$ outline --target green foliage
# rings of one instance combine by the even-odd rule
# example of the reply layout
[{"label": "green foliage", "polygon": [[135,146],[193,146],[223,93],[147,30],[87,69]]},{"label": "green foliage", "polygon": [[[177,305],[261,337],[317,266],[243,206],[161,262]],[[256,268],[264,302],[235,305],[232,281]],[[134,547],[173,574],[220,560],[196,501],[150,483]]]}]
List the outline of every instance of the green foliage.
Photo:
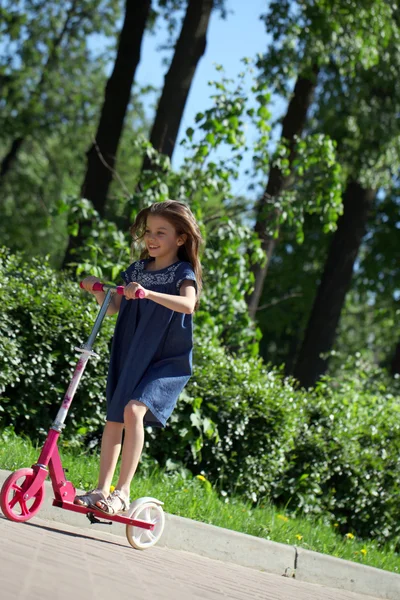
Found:
[{"label": "green foliage", "polygon": [[[343,213],[342,200],[342,193],[343,179],[341,166],[337,160],[335,144],[329,137],[321,134],[312,134],[302,139],[296,138],[293,150],[291,151],[286,140],[282,140],[277,144],[273,165],[279,169],[283,176],[291,181],[280,195],[265,204],[262,218],[266,225],[267,234],[277,238],[282,226],[286,223],[286,229],[294,229],[297,243],[302,243],[304,239],[304,225],[305,215],[318,215],[323,227],[323,232],[327,233],[336,229],[336,225],[339,215]],[[296,157],[290,165],[290,156],[291,152]],[[275,218],[270,217],[275,214]]]},{"label": "green foliage", "polygon": [[[338,64],[329,64],[324,71],[324,84],[319,91],[318,105],[313,126],[322,130],[336,141],[339,159],[347,176],[356,177],[363,186],[372,188],[389,187],[400,163],[400,132],[397,116],[400,105],[400,93],[398,84],[400,69],[400,54],[399,49],[400,29],[394,19],[391,39],[384,49],[378,47],[376,61],[368,68],[358,67],[349,78],[338,72]],[[344,92],[338,93],[341,88]]]},{"label": "green foliage", "polygon": [[272,35],[273,41],[264,57],[260,61],[266,76],[278,93],[285,95],[289,93],[292,78],[300,73],[307,77],[315,65],[322,66],[331,63],[336,64],[341,76],[346,75],[351,77],[359,66],[367,69],[377,63],[380,52],[384,50],[392,36],[396,8],[395,4],[391,5],[384,0],[317,0],[313,2],[306,1],[278,0],[269,3],[268,12],[264,17],[267,32]]},{"label": "green foliage", "polygon": [[[205,290],[196,321],[199,327],[223,344],[227,349],[243,355],[256,356],[258,352],[258,344],[261,334],[249,317],[245,296],[252,288],[253,283],[250,269],[251,257],[254,262],[258,258],[259,245],[254,235],[249,229],[227,218],[221,218],[208,232],[207,243],[202,260],[205,277]],[[244,248],[249,248],[254,254],[254,258],[243,252]]]},{"label": "green foliage", "polygon": [[17,155],[1,178],[0,211],[4,217],[0,224],[0,238],[8,247],[40,254],[51,253],[53,265],[60,261],[65,240],[65,219],[58,216],[58,205],[63,194],[77,193],[83,173],[83,156],[92,133],[93,123],[101,98],[99,91],[104,85],[106,51],[92,53],[89,49],[90,36],[96,32],[107,37],[115,34],[116,21],[119,14],[119,2],[115,0],[86,0],[82,2],[7,2],[2,3],[0,23],[2,50],[0,61],[0,161],[8,156],[15,142],[22,141]]},{"label": "green foliage", "polygon": [[[230,493],[234,491],[254,501],[274,495],[274,490],[285,469],[285,455],[292,446],[295,433],[302,421],[301,393],[295,391],[291,383],[284,380],[278,371],[266,369],[258,358],[236,358],[225,353],[216,343],[212,345],[199,339],[197,343],[195,357],[195,371],[193,379],[186,388],[181,405],[171,421],[171,429],[176,431],[172,443],[168,448],[168,455],[179,461],[179,456],[185,456],[185,462],[193,470],[203,471],[211,481],[217,482],[220,488]],[[161,449],[168,443],[169,430],[165,430],[155,442],[159,447],[157,458],[162,461]],[[192,455],[183,454],[189,440]],[[197,432],[197,438],[193,439],[193,428]]]},{"label": "green foliage", "polygon": [[[260,172],[268,167],[269,157],[268,146],[271,114],[268,108],[270,96],[266,89],[266,85],[257,81],[249,59],[244,59],[246,70],[240,73],[235,81],[227,79],[223,74],[221,79],[209,83],[216,91],[211,95],[212,107],[196,115],[194,126],[187,129],[186,134],[181,143],[185,150],[185,156],[181,170],[173,171],[168,157],[158,155],[145,138],[138,138],[136,144],[151,160],[153,168],[142,171],[136,190],[127,206],[129,221],[133,219],[138,209],[151,203],[169,198],[189,202],[196,212],[207,210],[209,202],[219,201],[222,208],[234,199],[232,191],[232,182],[239,177],[239,170],[245,152],[249,151],[258,166]],[[246,137],[246,130],[251,124],[257,132],[257,137],[249,146]],[[223,72],[222,67],[218,66],[216,71]]]},{"label": "green foliage", "polygon": [[307,512],[328,512],[337,520],[343,531],[355,530],[358,535],[375,537],[382,542],[386,539],[395,539],[400,548],[400,527],[398,521],[400,506],[399,482],[400,464],[399,385],[388,379],[381,370],[364,360],[362,355],[358,354],[344,361],[334,380],[326,378],[318,384],[315,392],[305,406],[306,422],[299,432],[292,452],[287,458],[289,467],[281,484],[279,498],[292,504],[295,497],[294,507]]},{"label": "green foliage", "polygon": [[298,244],[294,230],[283,224],[281,234],[283,241],[278,244],[271,259],[257,313],[257,323],[263,333],[260,343],[260,353],[264,360],[275,365],[285,365],[285,372],[290,374],[298,351],[315,297],[315,291],[323,268],[332,234],[324,234],[321,230],[319,215],[306,215],[303,223],[304,239],[303,244]]},{"label": "green foliage", "polygon": [[[250,274],[250,264],[262,260],[258,240],[249,227],[244,226],[242,216],[231,209],[237,204],[232,192],[232,179],[238,176],[238,169],[243,156],[244,132],[249,121],[256,123],[264,141],[268,133],[270,113],[266,108],[269,98],[263,86],[252,82],[255,106],[259,109],[249,107],[245,82],[252,70],[242,73],[237,83],[224,79],[214,83],[216,91],[212,108],[196,117],[197,131],[189,130],[184,143],[187,153],[182,170],[173,171],[169,159],[157,153],[143,136],[138,135],[133,142],[136,154],[147,153],[153,164],[153,169],[141,172],[140,187],[127,204],[126,211],[132,221],[142,206],[170,198],[187,202],[196,216],[206,242],[202,261],[205,277],[206,289],[198,316],[199,327],[207,326],[208,335],[221,340],[228,348],[237,352],[252,355],[257,354],[260,335],[248,316],[245,298],[252,288],[253,280]],[[115,282],[118,273],[127,266],[129,242],[112,222],[100,219],[88,201],[71,198],[67,207],[70,235],[77,235],[79,227],[84,227],[85,220],[89,220],[91,227],[84,232],[85,244],[78,249],[73,266],[79,276],[83,271]],[[230,161],[213,160],[213,155],[220,147],[228,148],[231,153]],[[260,164],[264,159],[260,141],[255,141],[253,151]]]},{"label": "green foliage", "polygon": [[101,218],[89,200],[72,197],[66,200],[62,209],[68,213],[68,232],[70,236],[76,236],[80,228],[84,227],[85,239],[85,244],[78,254],[79,262],[73,262],[68,265],[74,269],[77,276],[90,274],[100,278],[105,282],[115,282],[119,277],[119,273],[129,264],[129,245],[122,232],[118,230],[115,223]]},{"label": "green foliage", "polygon": [[[82,204],[82,216],[88,209],[83,209],[85,202],[77,198],[83,180],[85,164],[82,158],[87,149],[88,143],[94,133],[94,123],[85,119],[85,123],[78,123],[84,117],[77,108],[75,121],[71,120],[66,123],[61,136],[60,131],[43,138],[32,137],[26,141],[19,155],[19,159],[2,184],[2,192],[0,200],[0,209],[4,218],[0,221],[0,238],[5,245],[15,251],[21,251],[30,256],[41,256],[49,254],[51,265],[58,267],[63,259],[67,242],[68,228],[72,226],[72,219],[78,218],[77,205]],[[111,187],[110,202],[113,219],[117,219],[122,213],[124,204],[129,196],[125,188],[131,187],[140,169],[140,154],[136,152],[132,141],[133,131],[141,132],[145,125],[141,104],[138,100],[126,118],[132,127],[123,136],[119,149],[120,164],[117,175]],[[103,84],[104,78],[91,81],[92,91]],[[120,198],[125,192],[125,200]],[[102,98],[95,98],[98,103]],[[98,249],[95,256],[102,251]],[[71,214],[67,215],[70,207]],[[0,140],[0,152],[2,148]]]},{"label": "green foliage", "polygon": [[[3,424],[13,424],[17,430],[22,431],[34,438],[47,430],[57,411],[72,375],[78,356],[74,350],[87,340],[96,314],[96,307],[82,292],[77,284],[54,272],[42,261],[33,259],[29,265],[18,256],[11,255],[2,248],[0,255],[0,300],[4,308],[0,322],[0,373],[1,415]],[[104,396],[107,368],[108,345],[113,325],[113,319],[106,321],[95,347],[101,358],[93,360],[81,385],[69,417],[65,436],[79,440],[84,433],[98,432],[104,420],[103,406],[97,401]],[[95,369],[97,376],[91,377]]]},{"label": "green foliage", "polygon": [[[397,301],[386,293],[377,295],[371,302],[371,294],[364,290],[359,293],[358,288],[363,287],[360,281],[356,281],[353,290],[348,296],[341,318],[338,330],[335,352],[330,358],[329,372],[333,378],[340,372],[343,356],[349,355],[353,356],[358,352],[362,352],[363,357],[368,359],[371,364],[390,369],[395,349],[399,341],[397,327],[400,311]],[[357,280],[363,276],[360,275]]]},{"label": "green foliage", "polygon": [[[254,502],[269,499],[287,506],[292,513],[328,514],[329,519],[340,524],[343,532],[354,531],[359,536],[373,536],[382,543],[388,540],[398,543],[400,534],[398,523],[399,504],[400,438],[398,384],[390,383],[381,372],[359,356],[343,365],[334,380],[324,379],[312,393],[299,390],[277,370],[265,366],[258,358],[230,355],[222,346],[200,313],[196,331],[194,376],[185,389],[166,429],[161,431],[149,430],[146,454],[171,469],[189,468],[194,474],[202,473],[223,492],[240,494]],[[35,260],[29,265],[2,249],[0,265],[0,299],[4,308],[0,326],[0,406],[2,427],[13,424],[17,432],[23,432],[33,439],[43,436],[55,416],[77,360],[73,348],[86,340],[95,318],[96,305],[81,292],[76,284]],[[109,342],[114,324],[113,318],[106,320],[95,345],[102,358],[93,360],[83,378],[69,414],[63,436],[63,445],[95,444],[101,433],[104,420],[104,397]]]},{"label": "green foliage", "polygon": [[86,0],[77,4],[73,2],[65,3],[54,2],[40,3],[32,1],[14,3],[6,0],[3,10],[9,17],[2,22],[2,38],[5,44],[5,50],[0,60],[0,73],[4,73],[5,85],[2,89],[2,97],[8,105],[8,110],[0,113],[0,129],[3,137],[27,136],[35,131],[62,128],[66,119],[74,118],[77,106],[91,102],[85,84],[85,78],[88,74],[103,68],[104,64],[102,60],[91,62],[87,43],[88,37],[96,32],[108,36],[114,34],[116,20],[119,15],[119,3],[114,0]]}]

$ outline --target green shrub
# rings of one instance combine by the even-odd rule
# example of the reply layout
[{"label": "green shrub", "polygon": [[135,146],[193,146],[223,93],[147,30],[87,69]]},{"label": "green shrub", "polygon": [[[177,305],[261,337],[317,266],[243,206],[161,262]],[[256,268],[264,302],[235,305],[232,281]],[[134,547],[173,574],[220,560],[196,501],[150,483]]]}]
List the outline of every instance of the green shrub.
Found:
[{"label": "green shrub", "polygon": [[[98,308],[91,298],[80,290],[78,284],[55,272],[38,260],[33,259],[28,266],[21,257],[10,255],[3,248],[0,252],[0,302],[3,308],[0,323],[0,370],[1,418],[4,425],[13,424],[17,432],[22,431],[34,439],[47,431],[57,412],[80,354],[73,350],[87,340]],[[81,439],[83,435],[98,431],[104,421],[104,405],[98,402],[104,395],[108,361],[108,345],[113,325],[112,319],[107,319],[96,343],[96,350],[100,357],[91,359],[70,410],[64,434],[66,439]]]},{"label": "green shrub", "polygon": [[[345,364],[333,381],[325,377],[313,391],[299,390],[277,370],[267,367],[256,357],[230,355],[216,338],[214,318],[208,330],[204,310],[195,337],[194,375],[185,389],[165,431],[148,430],[145,451],[148,459],[155,459],[169,469],[189,469],[195,474],[202,473],[224,493],[238,493],[255,502],[269,498],[295,512],[322,514],[340,524],[344,532],[351,530],[362,536],[372,536],[383,542],[390,540],[397,546],[400,538],[398,519],[400,511],[400,437],[398,383],[389,383],[384,374],[358,357]],[[87,340],[98,309],[92,297],[82,292],[76,283],[54,272],[46,265],[34,260],[28,264],[0,249],[0,299],[3,310],[0,322],[0,413],[2,426],[12,425],[17,433],[24,433],[34,440],[43,438],[56,414],[79,356],[73,349]],[[115,318],[106,318],[94,348],[101,358],[91,360],[70,410],[61,441],[63,445],[95,445],[100,438],[105,416],[104,398],[109,349]]]},{"label": "green shrub", "polygon": [[393,539],[400,550],[400,523],[398,517],[400,513],[400,420],[399,385],[359,355],[349,359],[343,364],[340,374],[333,380],[327,377],[322,380],[310,397],[306,407],[306,420],[296,437],[294,449],[287,455],[287,471],[279,486],[278,500],[304,512],[329,514],[332,519],[338,522],[343,532],[353,530],[362,536],[371,536],[383,542]]},{"label": "green shrub", "polygon": [[275,370],[267,369],[259,360],[235,358],[210,343],[200,342],[196,346],[195,375],[187,387],[168,429],[152,439],[148,449],[162,464],[168,457],[172,468],[182,462],[194,472],[201,472],[225,491],[239,493],[254,501],[268,497],[295,513],[311,513],[325,516],[328,521],[338,524],[343,533],[354,531],[358,536],[371,537],[382,543],[392,540],[395,549],[400,550],[400,527],[398,519],[400,512],[400,405],[395,386],[382,371],[368,364],[359,357],[344,364],[341,375],[334,381],[325,377],[313,391],[298,390]]},{"label": "green shrub", "polygon": [[226,491],[240,493],[255,501],[266,496],[273,496],[277,483],[283,475],[286,467],[286,454],[291,450],[296,432],[303,420],[302,399],[304,394],[295,391],[291,383],[275,370],[267,370],[258,359],[236,358],[227,354],[223,349],[209,342],[200,340],[196,345],[194,377],[187,386],[176,411],[172,416],[170,427],[151,442],[152,450],[161,462],[164,451],[167,457],[177,462],[184,461],[194,472],[204,472],[208,478]]}]

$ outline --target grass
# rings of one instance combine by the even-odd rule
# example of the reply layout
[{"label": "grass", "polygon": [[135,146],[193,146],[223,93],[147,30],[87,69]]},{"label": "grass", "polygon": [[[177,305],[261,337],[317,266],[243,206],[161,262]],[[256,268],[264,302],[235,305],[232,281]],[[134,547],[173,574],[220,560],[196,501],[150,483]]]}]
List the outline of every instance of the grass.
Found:
[{"label": "grass", "polygon": [[[178,472],[167,473],[156,467],[144,462],[134,480],[132,492],[135,497],[150,496],[161,499],[165,504],[165,510],[169,513],[286,544],[294,545],[333,556],[390,571],[400,574],[400,555],[394,552],[388,543],[385,547],[380,547],[372,540],[359,540],[349,531],[344,537],[322,518],[293,517],[284,510],[266,503],[255,507],[237,497],[229,497],[222,491],[218,491],[202,476],[192,477]],[[28,440],[17,436],[7,430],[0,437],[0,468],[12,471],[22,467],[29,466],[37,461],[39,450]],[[68,468],[68,476],[77,488],[86,489],[94,487],[97,481],[98,459],[97,454],[83,454],[74,449],[64,449],[60,451],[64,468]]]}]

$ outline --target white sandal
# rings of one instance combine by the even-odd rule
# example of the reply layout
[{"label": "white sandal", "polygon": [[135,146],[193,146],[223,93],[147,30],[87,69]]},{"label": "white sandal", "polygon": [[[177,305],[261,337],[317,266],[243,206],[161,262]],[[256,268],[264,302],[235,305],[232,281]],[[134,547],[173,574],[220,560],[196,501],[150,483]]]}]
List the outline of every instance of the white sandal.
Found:
[{"label": "white sandal", "polygon": [[[126,512],[128,510],[130,502],[129,499],[124,496],[120,490],[115,490],[106,498],[100,498],[95,506],[96,509],[107,514],[114,515]],[[102,503],[100,507],[98,503]]]}]

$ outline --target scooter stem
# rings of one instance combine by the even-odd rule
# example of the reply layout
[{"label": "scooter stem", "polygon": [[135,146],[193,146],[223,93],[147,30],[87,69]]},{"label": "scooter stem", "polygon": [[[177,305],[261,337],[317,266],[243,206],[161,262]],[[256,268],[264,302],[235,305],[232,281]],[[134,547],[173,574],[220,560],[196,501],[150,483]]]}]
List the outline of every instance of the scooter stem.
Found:
[{"label": "scooter stem", "polygon": [[99,330],[103,321],[111,301],[112,296],[115,291],[114,289],[108,289],[88,339],[81,349],[76,349],[83,354],[82,355],[77,364],[71,381],[63,400],[62,404],[52,425],[50,428],[61,433],[70,406],[81,378],[85,369],[90,356],[94,354],[92,351],[93,344]]}]

